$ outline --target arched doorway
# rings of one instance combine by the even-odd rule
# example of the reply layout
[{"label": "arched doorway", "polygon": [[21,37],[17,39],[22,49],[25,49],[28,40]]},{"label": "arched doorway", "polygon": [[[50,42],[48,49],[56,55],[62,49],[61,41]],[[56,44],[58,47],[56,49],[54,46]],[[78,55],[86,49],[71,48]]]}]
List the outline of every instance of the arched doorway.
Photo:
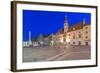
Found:
[{"label": "arched doorway", "polygon": [[81,45],[81,41],[79,41],[79,45]]},{"label": "arched doorway", "polygon": [[88,42],[85,42],[85,45],[89,45]]}]

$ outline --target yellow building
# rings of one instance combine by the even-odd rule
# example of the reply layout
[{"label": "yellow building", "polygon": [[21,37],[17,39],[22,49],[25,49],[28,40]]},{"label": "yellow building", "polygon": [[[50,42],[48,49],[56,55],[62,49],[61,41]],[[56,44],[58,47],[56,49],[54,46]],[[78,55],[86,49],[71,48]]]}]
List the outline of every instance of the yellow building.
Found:
[{"label": "yellow building", "polygon": [[85,25],[83,28],[83,34],[84,38],[83,36],[84,43],[82,44],[86,45],[90,45],[91,43],[91,36],[90,32],[91,34],[91,29],[90,25]]},{"label": "yellow building", "polygon": [[84,18],[82,22],[80,22],[69,28],[68,25],[67,17],[65,17],[64,25],[64,29],[59,30],[59,31],[56,35],[56,39],[59,39],[57,41],[61,43],[64,43],[72,45],[91,45],[91,28],[90,24],[86,24]]}]

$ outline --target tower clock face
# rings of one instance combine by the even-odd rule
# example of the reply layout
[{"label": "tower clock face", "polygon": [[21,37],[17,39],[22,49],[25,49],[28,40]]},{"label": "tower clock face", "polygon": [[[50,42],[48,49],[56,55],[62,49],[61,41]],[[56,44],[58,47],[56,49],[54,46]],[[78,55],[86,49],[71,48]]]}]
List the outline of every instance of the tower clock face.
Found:
[{"label": "tower clock face", "polygon": [[63,27],[66,29],[69,27],[65,26]]},{"label": "tower clock face", "polygon": [[67,26],[64,27],[67,28]]}]

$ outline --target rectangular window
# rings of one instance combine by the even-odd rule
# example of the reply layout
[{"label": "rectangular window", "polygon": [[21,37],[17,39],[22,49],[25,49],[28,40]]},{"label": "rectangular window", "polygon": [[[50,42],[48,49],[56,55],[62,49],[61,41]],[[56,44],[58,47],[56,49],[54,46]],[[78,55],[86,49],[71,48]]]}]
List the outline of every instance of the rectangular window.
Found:
[{"label": "rectangular window", "polygon": [[87,34],[88,32],[89,31],[84,32]]},{"label": "rectangular window", "polygon": [[75,35],[74,34],[73,39],[75,39]]},{"label": "rectangular window", "polygon": [[81,34],[79,34],[79,38],[81,38]]},{"label": "rectangular window", "polygon": [[87,39],[88,37],[89,36],[84,37]]}]

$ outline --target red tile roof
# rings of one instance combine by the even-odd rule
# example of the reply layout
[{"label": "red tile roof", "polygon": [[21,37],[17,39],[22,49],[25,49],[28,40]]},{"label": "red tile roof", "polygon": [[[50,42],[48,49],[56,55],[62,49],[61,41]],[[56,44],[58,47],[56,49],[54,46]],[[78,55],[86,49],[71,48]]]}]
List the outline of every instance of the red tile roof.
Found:
[{"label": "red tile roof", "polygon": [[82,29],[85,24],[84,24],[81,22],[78,23],[73,26],[69,28],[68,32],[77,30]]}]

